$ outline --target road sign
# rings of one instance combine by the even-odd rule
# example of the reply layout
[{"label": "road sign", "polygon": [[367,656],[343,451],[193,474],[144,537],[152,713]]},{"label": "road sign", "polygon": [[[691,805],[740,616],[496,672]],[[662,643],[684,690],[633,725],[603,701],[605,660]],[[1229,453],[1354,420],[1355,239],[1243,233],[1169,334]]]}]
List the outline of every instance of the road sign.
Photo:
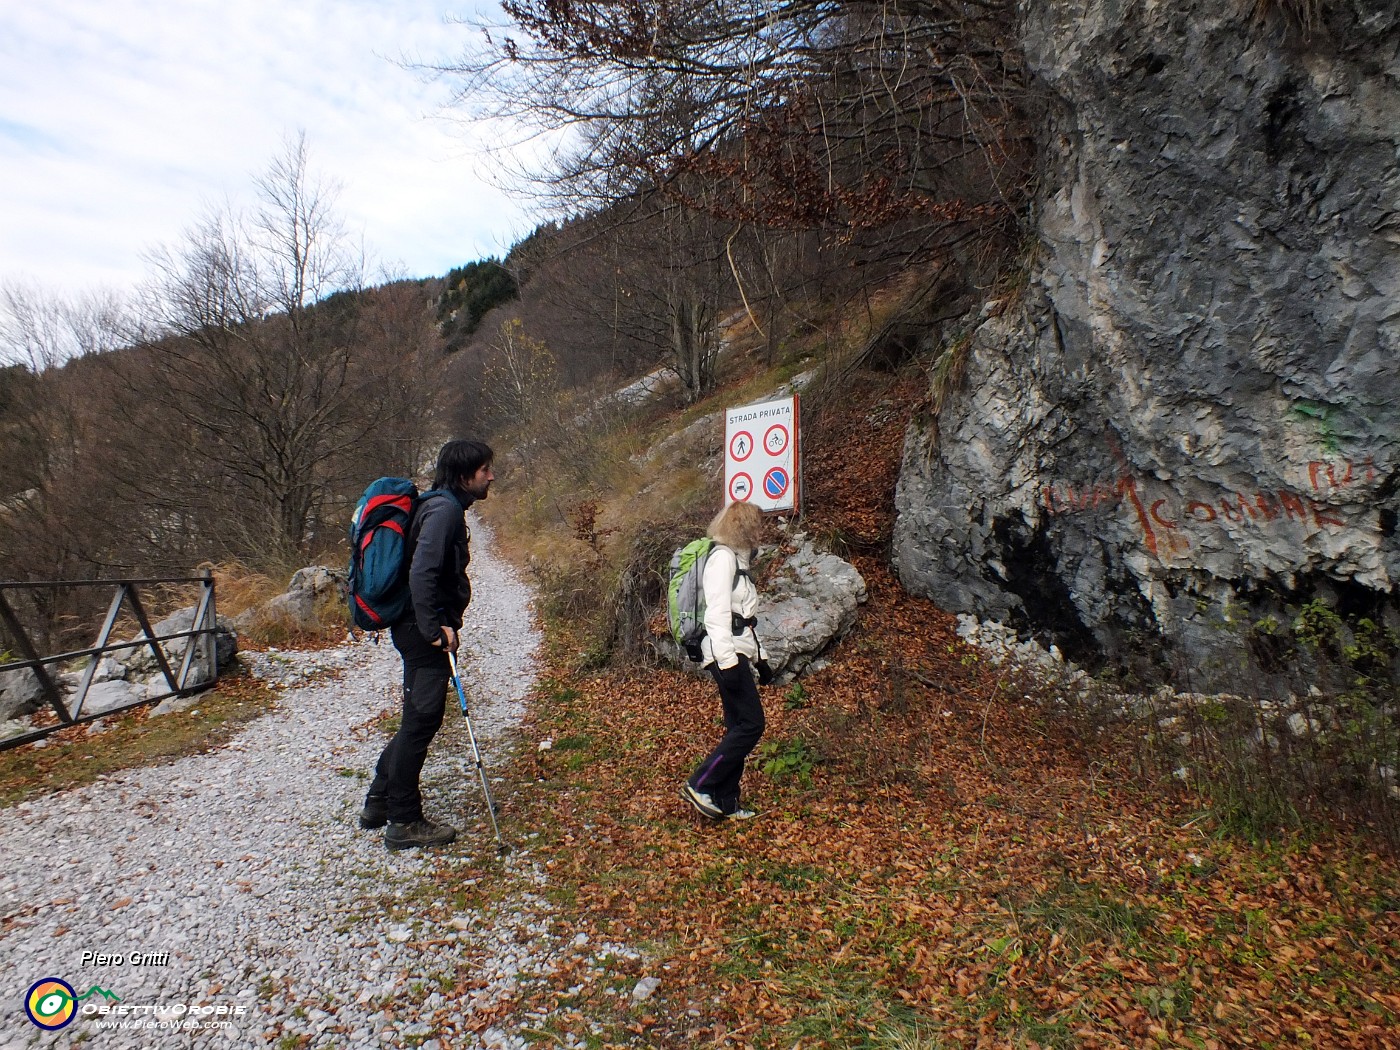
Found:
[{"label": "road sign", "polygon": [[[749,501],[766,511],[789,511],[797,509],[799,492],[799,456],[798,397],[792,397],[726,409],[726,450],[725,479],[727,502]],[[756,487],[753,478],[763,479]],[[762,434],[762,441],[754,440],[757,434]]]}]

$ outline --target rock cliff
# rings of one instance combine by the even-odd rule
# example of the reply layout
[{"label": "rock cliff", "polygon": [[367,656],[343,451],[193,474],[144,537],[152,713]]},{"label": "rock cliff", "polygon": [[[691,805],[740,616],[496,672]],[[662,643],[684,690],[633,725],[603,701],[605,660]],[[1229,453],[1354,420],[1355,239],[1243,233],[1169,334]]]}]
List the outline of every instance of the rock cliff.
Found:
[{"label": "rock cliff", "polygon": [[1279,11],[1312,5],[1195,0],[1175,3],[1079,0],[1024,6],[1021,41],[1048,109],[1033,264],[1024,290],[987,310],[946,361],[962,379],[933,416],[911,427],[897,502],[895,557],[903,584],[947,607],[1026,628],[1090,665],[1142,656],[1153,676],[1186,677],[1192,686],[1282,688],[1267,637],[1316,598],[1340,612],[1400,626],[1400,538],[1400,72],[1400,8],[1391,0],[1336,0],[1307,31],[1285,24]]}]

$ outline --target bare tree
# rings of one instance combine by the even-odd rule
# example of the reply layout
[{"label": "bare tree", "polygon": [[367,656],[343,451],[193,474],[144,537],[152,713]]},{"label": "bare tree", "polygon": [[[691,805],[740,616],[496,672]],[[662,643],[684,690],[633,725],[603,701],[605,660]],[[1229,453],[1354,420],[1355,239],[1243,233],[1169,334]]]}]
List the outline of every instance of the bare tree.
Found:
[{"label": "bare tree", "polygon": [[1033,143],[1011,0],[866,0],[838,5],[815,0],[505,0],[508,25],[486,27],[475,48],[437,71],[460,79],[459,102],[475,115],[509,119],[543,137],[550,148],[525,151],[541,201],[573,219],[555,243],[598,262],[621,245],[620,260],[598,266],[584,284],[593,294],[577,303],[578,325],[568,341],[545,332],[565,374],[574,375],[572,347],[609,342],[612,362],[667,362],[693,401],[713,388],[720,347],[720,313],[741,303],[774,360],[784,331],[801,326],[804,299],[817,314],[915,264],[945,260],[974,239],[992,250],[961,254],[962,283],[971,287],[1011,240],[1024,203]]},{"label": "bare tree", "polygon": [[0,492],[41,492],[55,476],[72,468],[82,444],[83,393],[65,376],[69,365],[122,345],[132,329],[125,303],[112,293],[99,291],[67,299],[34,287],[10,283],[0,289],[0,361],[9,361],[0,390],[0,460],[7,468],[0,480]]},{"label": "bare tree", "polygon": [[487,27],[483,45],[443,70],[461,78],[461,102],[476,111],[521,122],[555,143],[544,166],[532,173],[563,208],[602,206],[655,187],[729,220],[799,229],[861,230],[905,225],[913,248],[927,252],[970,228],[1004,221],[1019,208],[1030,140],[1024,115],[1023,73],[1013,44],[1014,10],[1010,0],[882,0],[837,4],[816,0],[565,0],[505,0],[510,27]]},{"label": "bare tree", "polygon": [[493,346],[495,353],[481,374],[483,393],[500,421],[516,423],[527,437],[537,428],[542,415],[550,411],[558,392],[556,359],[543,342],[528,335],[519,319],[512,318],[500,324]]},{"label": "bare tree", "polygon": [[143,342],[152,366],[137,373],[138,395],[160,405],[164,449],[190,466],[205,488],[195,493],[182,486],[181,506],[199,505],[221,518],[223,545],[248,558],[290,557],[308,546],[327,501],[364,482],[365,457],[358,451],[394,428],[419,445],[428,415],[415,407],[423,391],[404,379],[424,364],[426,315],[407,318],[383,295],[377,303],[360,288],[361,266],[335,215],[333,190],[309,177],[305,139],[291,142],[259,182],[260,205],[249,215],[212,214],[190,231],[181,244],[153,256],[157,277],[149,291],[146,314],[154,323]]}]

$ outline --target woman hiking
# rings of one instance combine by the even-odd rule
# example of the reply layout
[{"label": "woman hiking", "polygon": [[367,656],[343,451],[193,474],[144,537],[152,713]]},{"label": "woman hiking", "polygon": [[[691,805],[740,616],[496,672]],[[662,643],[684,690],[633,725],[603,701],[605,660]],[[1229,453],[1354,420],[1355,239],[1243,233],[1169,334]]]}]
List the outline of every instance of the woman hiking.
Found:
[{"label": "woman hiking", "polygon": [[766,526],[761,509],[747,502],[729,503],[714,519],[706,533],[716,542],[708,556],[703,575],[706,632],[702,642],[703,662],[718,686],[725,725],[723,738],[681,787],[681,796],[703,816],[712,820],[752,818],[757,814],[740,806],[740,782],[746,759],[760,741],[766,720],[753,675],[756,667],[761,684],[768,684],[772,676],[762,656],[755,630],[758,595],[748,571]]}]

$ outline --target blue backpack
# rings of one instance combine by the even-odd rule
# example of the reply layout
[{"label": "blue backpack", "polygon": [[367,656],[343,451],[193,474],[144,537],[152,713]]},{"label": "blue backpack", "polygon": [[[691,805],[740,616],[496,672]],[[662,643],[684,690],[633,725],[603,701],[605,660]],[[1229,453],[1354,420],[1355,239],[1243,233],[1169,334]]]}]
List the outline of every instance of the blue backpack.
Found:
[{"label": "blue backpack", "polygon": [[350,523],[349,604],[353,623],[359,628],[372,631],[387,628],[406,614],[411,603],[408,575],[409,565],[408,539],[411,519],[419,503],[432,492],[420,494],[411,479],[384,476],[372,482],[361,497]]}]

